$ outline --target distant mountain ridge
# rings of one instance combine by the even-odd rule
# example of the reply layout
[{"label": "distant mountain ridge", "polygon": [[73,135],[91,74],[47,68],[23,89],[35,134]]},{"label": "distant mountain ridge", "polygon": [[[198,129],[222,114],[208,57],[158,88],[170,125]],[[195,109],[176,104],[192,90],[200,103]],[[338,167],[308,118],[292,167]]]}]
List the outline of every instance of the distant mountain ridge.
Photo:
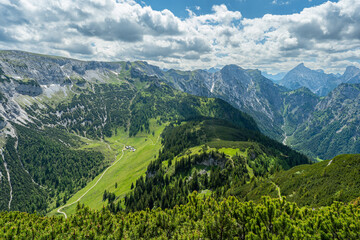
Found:
[{"label": "distant mountain ridge", "polygon": [[321,69],[313,70],[305,66],[303,62],[291,70],[279,81],[277,83],[290,89],[293,90],[303,87],[307,87],[314,93],[320,96],[325,96],[329,94],[335,88],[342,83],[360,83],[360,69],[354,66],[348,66],[343,74],[327,74]]},{"label": "distant mountain ridge", "polygon": [[350,67],[347,67],[344,73],[340,78],[342,83],[360,83],[360,69],[353,66],[348,66]]},{"label": "distant mountain ridge", "polygon": [[359,153],[360,149],[360,84],[355,84],[343,83],[333,90],[330,94],[319,101],[306,121],[299,125],[293,134],[289,139],[289,144],[296,149],[303,149],[303,152],[313,155],[315,152],[317,156],[322,156],[327,159],[340,154],[349,153]]}]

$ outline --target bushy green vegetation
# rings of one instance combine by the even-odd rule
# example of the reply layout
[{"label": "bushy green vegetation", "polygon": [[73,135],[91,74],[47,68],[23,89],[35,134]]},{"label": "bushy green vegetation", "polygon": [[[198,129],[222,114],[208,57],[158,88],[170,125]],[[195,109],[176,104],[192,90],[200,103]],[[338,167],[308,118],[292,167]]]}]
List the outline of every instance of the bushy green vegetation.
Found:
[{"label": "bushy green vegetation", "polygon": [[[199,153],[191,156],[183,157],[174,163],[175,170],[171,173],[162,168],[154,172],[148,172],[147,177],[138,179],[134,191],[127,197],[125,197],[125,202],[126,210],[130,211],[160,207],[164,209],[172,207],[179,204],[185,204],[187,201],[187,196],[193,191],[200,191],[210,189],[218,196],[223,195],[224,190],[229,189],[231,181],[240,182],[244,184],[249,178],[245,160],[236,155],[232,158],[227,158],[224,153],[214,151],[206,152]],[[109,210],[114,210],[110,205]]]},{"label": "bushy green vegetation", "polygon": [[[10,122],[16,130],[16,137],[8,136],[3,151],[4,158],[0,158],[0,210],[35,211],[39,214],[31,214],[16,212],[0,212],[0,239],[77,239],[149,239],[153,238],[170,239],[359,239],[360,226],[359,221],[360,155],[346,155],[312,165],[300,165],[311,163],[307,157],[261,134],[252,118],[219,99],[193,96],[173,89],[156,77],[144,75],[148,66],[142,62],[120,64],[122,69],[119,74],[110,71],[104,79],[86,81],[83,77],[87,68],[94,69],[101,65],[106,65],[112,69],[112,63],[91,62],[87,67],[79,66],[72,69],[77,73],[70,78],[60,79],[64,91],[61,100],[53,96],[20,99],[33,122],[21,125]],[[273,109],[275,122],[268,121],[261,126],[276,137],[281,135],[278,123],[289,134],[302,130],[296,126],[308,118],[309,114],[292,114],[298,112],[304,113],[312,109],[318,98],[305,89],[289,92],[282,89],[268,91],[272,83],[263,81],[259,71],[250,70],[246,73],[258,80],[253,87],[255,91],[266,92],[267,98],[272,101],[268,106]],[[350,133],[355,132],[356,122],[339,130],[340,121],[324,124],[335,117],[333,112],[323,111],[313,115],[331,133],[325,136],[314,132],[298,135],[305,140],[309,136],[321,144],[308,146],[309,152],[316,152],[323,156],[344,147],[351,139],[355,151],[359,145]],[[38,82],[30,79],[16,80],[8,78],[0,68],[0,82],[16,81],[21,89],[29,85],[30,92],[40,86]],[[193,82],[198,76],[193,72],[183,73],[170,70],[168,76],[183,75],[186,81]],[[55,215],[59,206],[66,206],[61,210],[69,215],[68,220],[57,216],[41,217],[46,214]],[[13,65],[20,70],[28,67],[25,63],[15,61]],[[254,112],[258,119],[269,119],[261,112]],[[312,102],[299,102],[306,94]],[[0,101],[6,101],[5,95],[0,92]],[[126,150],[125,146],[135,147],[136,151]],[[333,142],[335,131],[337,135],[337,141]],[[271,200],[264,194],[276,198]],[[153,67],[150,72],[158,72]]]},{"label": "bushy green vegetation", "polygon": [[[165,124],[160,126],[154,118],[150,122],[150,129],[152,133],[140,133],[133,137],[128,137],[127,133],[121,130],[115,135],[110,138],[105,138],[105,142],[93,140],[89,141],[89,145],[83,145],[82,148],[87,148],[97,150],[103,150],[107,157],[108,161],[114,162],[115,155],[117,162],[108,169],[96,186],[94,186],[102,173],[91,181],[83,188],[75,194],[67,201],[66,205],[73,203],[81,197],[81,202],[92,209],[98,210],[108,203],[108,201],[104,201],[103,195],[105,190],[111,194],[115,194],[116,200],[121,199],[129,192],[131,191],[131,186],[137,179],[145,174],[148,164],[154,159],[154,155],[158,152],[161,147],[159,134],[163,131]],[[69,215],[75,213],[76,208],[76,204],[71,205],[71,206],[63,208],[62,211]],[[124,149],[124,145],[136,147],[136,151],[134,152]],[[48,214],[50,215],[57,214],[56,209]],[[117,183],[117,188],[114,187]],[[87,192],[85,196],[82,195]]]},{"label": "bushy green vegetation", "polygon": [[[310,163],[309,159],[305,156],[296,152],[290,148],[279,143],[267,137],[256,131],[254,131],[234,125],[229,122],[224,120],[200,117],[178,126],[171,125],[165,129],[162,135],[164,147],[160,153],[158,158],[153,165],[160,166],[162,162],[173,158],[187,148],[211,142],[214,140],[241,141],[256,142],[260,144],[260,151],[269,155],[278,156],[279,158],[279,164],[285,169],[301,164]],[[232,147],[231,143],[222,141],[217,143],[213,142],[212,145],[218,148],[223,147]],[[150,171],[156,171],[157,167],[149,165]],[[255,152],[253,156],[257,156]]]},{"label": "bushy green vegetation", "polygon": [[300,208],[294,203],[284,200],[265,198],[258,204],[251,202],[240,202],[234,197],[225,198],[221,201],[217,201],[212,198],[202,200],[195,193],[189,196],[189,203],[164,210],[159,209],[125,213],[112,214],[105,209],[96,212],[78,204],[76,213],[66,219],[59,217],[44,217],[34,214],[15,212],[0,212],[0,238],[5,239],[360,239],[360,207],[355,205],[345,205],[337,202],[329,207],[318,209]]},{"label": "bushy green vegetation", "polygon": [[187,119],[201,116],[216,117],[221,119],[225,119],[239,126],[253,130],[257,130],[256,124],[250,116],[239,111],[224,101],[217,99],[209,99],[190,95],[176,90],[161,82],[155,77],[150,77],[142,74],[136,76],[137,78],[128,79],[122,84],[94,84],[91,88],[77,89],[79,94],[73,96],[70,102],[61,103],[54,107],[47,105],[47,108],[41,108],[38,104],[34,104],[26,109],[29,114],[39,119],[38,125],[47,124],[53,124],[70,132],[74,132],[82,136],[93,138],[97,138],[110,137],[117,128],[121,127],[129,131],[129,136],[134,136],[138,133],[144,131],[149,132],[149,120],[155,118],[159,118],[160,123]]},{"label": "bushy green vegetation", "polygon": [[[0,184],[0,210],[9,210],[9,203],[10,205],[10,210],[14,210],[32,212],[37,211],[42,214],[46,213],[47,204],[46,197],[46,192],[42,189],[37,186],[32,181],[30,176],[23,170],[19,164],[19,159],[14,148],[13,139],[9,139],[6,143],[3,150],[3,154],[6,161],[6,169],[5,167],[5,163],[2,157],[0,157],[0,170],[2,174]],[[7,172],[9,172],[10,178],[10,184],[8,180]]]},{"label": "bushy green vegetation", "polygon": [[72,82],[77,85],[81,87],[85,85],[86,84],[86,80],[84,78],[77,76],[71,76],[70,79],[71,82],[70,83]]}]

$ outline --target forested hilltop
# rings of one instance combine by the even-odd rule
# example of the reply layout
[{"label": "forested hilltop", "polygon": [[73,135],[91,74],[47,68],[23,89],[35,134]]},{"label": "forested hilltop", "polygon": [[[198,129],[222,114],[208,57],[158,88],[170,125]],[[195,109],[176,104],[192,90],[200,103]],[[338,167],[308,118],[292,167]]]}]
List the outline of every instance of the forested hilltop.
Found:
[{"label": "forested hilltop", "polygon": [[[310,162],[308,158],[257,132],[237,127],[226,121],[215,119],[197,119],[175,126],[168,126],[163,133],[163,148],[157,159],[148,166],[146,177],[136,181],[134,191],[124,198],[125,210],[142,210],[155,207],[171,208],[177,205],[186,203],[188,194],[194,191],[198,191],[205,196],[211,195],[219,199],[225,196],[233,195],[240,186],[249,184],[257,178],[265,177],[281,169],[288,169],[293,166]],[[117,212],[113,202],[109,201],[110,210]]]}]

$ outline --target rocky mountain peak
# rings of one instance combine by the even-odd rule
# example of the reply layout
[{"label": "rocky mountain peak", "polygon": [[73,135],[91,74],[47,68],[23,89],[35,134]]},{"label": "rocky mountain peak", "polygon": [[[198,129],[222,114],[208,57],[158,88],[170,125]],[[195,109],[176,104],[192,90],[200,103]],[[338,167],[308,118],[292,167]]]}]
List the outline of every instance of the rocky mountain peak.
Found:
[{"label": "rocky mountain peak", "polygon": [[223,67],[220,71],[223,72],[241,72],[245,70],[239,66],[234,64],[229,64],[231,65],[227,65]]},{"label": "rocky mountain peak", "polygon": [[297,65],[294,69],[299,70],[306,69],[310,69],[306,67],[305,67],[304,63],[301,63]]},{"label": "rocky mountain peak", "polygon": [[221,74],[230,74],[235,75],[244,74],[245,70],[241,67],[237,65],[233,64],[229,64],[231,65],[227,65],[223,67],[220,71]]},{"label": "rocky mountain peak", "polygon": [[341,82],[348,83],[360,83],[360,69],[354,66],[348,66],[345,71],[343,75],[341,77]]},{"label": "rocky mountain peak", "polygon": [[337,86],[337,78],[332,74],[327,74],[322,71],[317,70],[313,70],[307,67],[302,63],[295,67],[295,68],[288,72],[285,76],[279,83],[284,86],[292,90],[302,87],[306,87],[310,89],[314,93],[320,96],[325,96],[332,90]]},{"label": "rocky mountain peak", "polygon": [[360,70],[360,69],[354,66],[348,66],[348,68],[347,66],[344,74],[350,72],[359,72]]}]

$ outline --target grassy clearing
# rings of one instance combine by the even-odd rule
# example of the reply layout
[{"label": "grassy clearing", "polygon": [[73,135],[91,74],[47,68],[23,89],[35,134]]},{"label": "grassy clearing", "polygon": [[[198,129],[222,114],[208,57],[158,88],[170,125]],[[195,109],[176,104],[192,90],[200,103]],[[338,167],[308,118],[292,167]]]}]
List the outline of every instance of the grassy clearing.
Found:
[{"label": "grassy clearing", "polygon": [[[88,192],[79,202],[93,209],[99,209],[107,203],[102,201],[104,191],[106,190],[115,193],[117,197],[123,198],[130,190],[131,186],[140,176],[145,175],[146,170],[148,165],[161,148],[160,135],[166,125],[158,126],[155,120],[150,120],[150,132],[154,131],[154,135],[150,134],[140,133],[137,136],[129,138],[125,132],[119,130],[117,135],[110,138],[105,139],[106,142],[96,142],[90,141],[81,148],[96,149],[101,149],[101,151],[106,153],[106,159],[114,161],[115,154],[118,161],[116,164],[109,168],[97,185]],[[66,205],[74,202],[96,183],[102,173],[101,174],[79,191],[67,201]],[[61,210],[68,215],[75,213],[76,204],[72,205]],[[122,157],[122,151],[125,145],[134,147],[137,151],[133,152],[125,149]],[[58,214],[56,209],[48,214],[50,215]],[[117,183],[117,188],[115,188],[115,183]]]}]

